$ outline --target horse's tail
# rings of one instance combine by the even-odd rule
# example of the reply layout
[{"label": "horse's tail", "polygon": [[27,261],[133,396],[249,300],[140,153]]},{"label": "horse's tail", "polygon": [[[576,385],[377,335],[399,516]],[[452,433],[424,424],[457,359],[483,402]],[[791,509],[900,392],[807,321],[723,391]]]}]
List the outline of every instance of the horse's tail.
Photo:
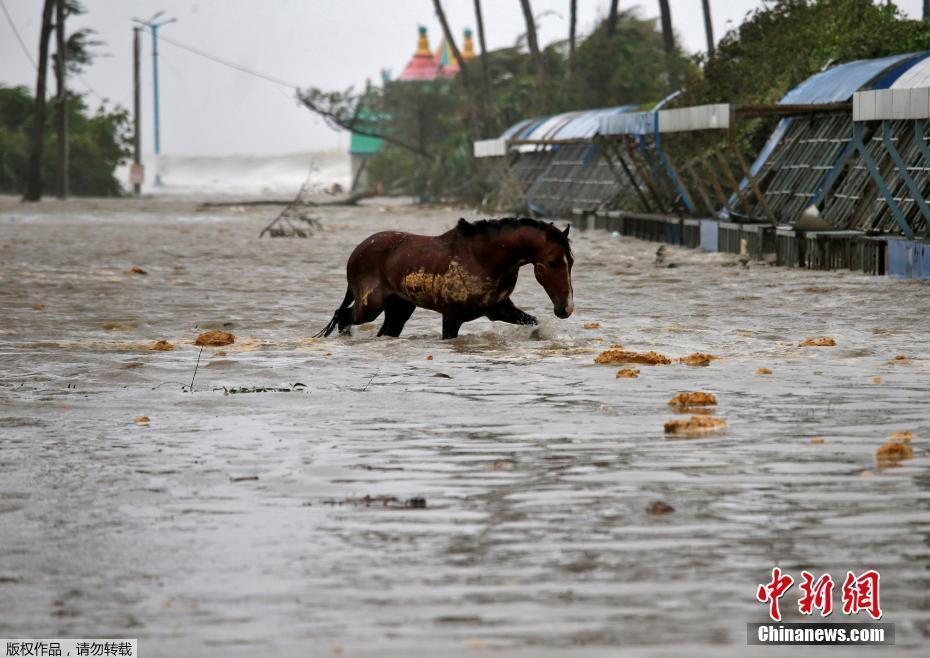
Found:
[{"label": "horse's tail", "polygon": [[338,326],[341,315],[345,313],[354,300],[354,296],[350,287],[349,286],[341,306],[337,309],[332,318],[325,328],[314,336],[316,338],[328,337]]}]

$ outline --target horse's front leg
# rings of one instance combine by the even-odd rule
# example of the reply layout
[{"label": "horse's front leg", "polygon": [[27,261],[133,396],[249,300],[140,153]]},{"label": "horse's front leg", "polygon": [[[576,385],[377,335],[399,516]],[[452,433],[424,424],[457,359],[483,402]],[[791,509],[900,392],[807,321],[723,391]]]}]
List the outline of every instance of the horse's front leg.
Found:
[{"label": "horse's front leg", "polygon": [[460,328],[464,321],[454,314],[448,311],[443,313],[442,334],[442,339],[452,339],[457,337]]},{"label": "horse's front leg", "polygon": [[493,321],[499,321],[521,325],[537,325],[538,321],[535,317],[528,314],[516,307],[510,299],[508,298],[488,310],[486,317]]},{"label": "horse's front leg", "polygon": [[382,336],[399,337],[406,323],[416,308],[415,304],[393,294],[387,296],[384,302],[385,321],[378,333],[378,337]]}]

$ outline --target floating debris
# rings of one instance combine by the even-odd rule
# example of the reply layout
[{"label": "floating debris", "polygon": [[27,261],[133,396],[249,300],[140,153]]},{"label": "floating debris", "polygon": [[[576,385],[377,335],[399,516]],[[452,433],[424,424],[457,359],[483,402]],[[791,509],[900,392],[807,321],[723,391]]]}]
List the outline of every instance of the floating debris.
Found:
[{"label": "floating debris", "polygon": [[583,324],[583,328],[586,329],[597,329],[601,328],[601,326],[599,322],[591,322]]},{"label": "floating debris", "polygon": [[433,355],[427,355],[426,358],[426,360],[433,360]]},{"label": "floating debris", "polygon": [[826,440],[822,437],[812,437],[810,441],[813,444],[824,444]]},{"label": "floating debris", "polygon": [[198,346],[223,346],[233,344],[236,340],[233,334],[223,331],[209,331],[201,334],[196,338],[194,344]]},{"label": "floating debris", "polygon": [[373,496],[367,495],[363,497],[348,497],[341,501],[332,499],[322,500],[323,504],[328,505],[348,505],[370,507],[379,507],[393,509],[425,509],[427,506],[426,499],[421,497],[415,497],[403,500],[393,496]]},{"label": "floating debris", "polygon": [[45,304],[41,303],[35,303],[32,305],[32,309],[36,311],[40,311],[45,309]]},{"label": "floating debris", "polygon": [[434,378],[444,378],[451,379],[452,377],[446,373],[438,372],[433,375]]},{"label": "floating debris", "polygon": [[135,417],[133,422],[138,425],[148,425],[150,422],[150,418],[144,414],[139,416]]},{"label": "floating debris", "polygon": [[913,456],[913,449],[908,443],[890,442],[878,448],[876,452],[876,459],[880,466],[892,466],[903,460],[911,459]]},{"label": "floating debris", "polygon": [[253,393],[280,392],[300,392],[307,388],[305,384],[299,382],[287,387],[265,387],[261,386],[253,387],[225,387],[214,388],[213,391],[221,390],[227,395]]},{"label": "floating debris", "polygon": [[226,351],[220,350],[219,350],[215,352],[213,356],[216,357],[223,357],[227,356],[227,355]]},{"label": "floating debris", "polygon": [[675,511],[675,508],[663,501],[657,500],[651,502],[646,508],[647,513],[655,515],[659,515],[671,513]]},{"label": "floating debris", "polygon": [[890,442],[895,442],[910,443],[913,439],[914,435],[912,431],[895,431],[888,437]]},{"label": "floating debris", "polygon": [[883,380],[881,376],[876,376],[872,378],[872,382],[876,384],[883,384]]},{"label": "floating debris", "polygon": [[155,351],[171,351],[174,349],[174,345],[169,342],[165,340],[159,340],[151,345],[149,349]]},{"label": "floating debris", "polygon": [[664,426],[665,433],[670,434],[686,436],[696,436],[713,432],[720,430],[726,427],[726,421],[722,419],[709,416],[694,415],[687,419],[673,419],[666,422]]},{"label": "floating debris", "polygon": [[678,359],[679,362],[689,365],[696,366],[705,366],[709,365],[710,361],[717,359],[719,357],[708,353],[696,352],[685,357]]},{"label": "floating debris", "polygon": [[592,353],[596,351],[595,349],[582,347],[557,347],[553,348],[543,349],[541,353],[546,356],[569,356]]},{"label": "floating debris", "polygon": [[753,374],[760,375],[770,375],[772,374],[772,370],[768,368],[762,367],[755,370]]},{"label": "floating debris", "polygon": [[818,338],[806,338],[799,343],[799,346],[804,347],[830,347],[838,345],[837,344],[834,338],[828,337],[820,337]]},{"label": "floating debris", "polygon": [[662,244],[657,249],[655,253],[655,260],[654,262],[657,267],[663,265],[665,256],[666,249],[666,245]]},{"label": "floating debris", "polygon": [[718,401],[714,394],[701,391],[692,391],[690,392],[680,392],[667,402],[671,406],[686,409],[695,406],[704,406],[717,405]]},{"label": "floating debris", "polygon": [[140,275],[144,276],[149,273],[147,271],[138,266],[133,266],[126,272],[130,274]]},{"label": "floating debris", "polygon": [[611,365],[615,364],[634,363],[645,365],[667,365],[672,362],[666,357],[653,351],[643,353],[639,353],[622,349],[621,345],[619,349],[615,346],[603,352],[595,358],[594,362],[600,364],[607,364]]},{"label": "floating debris", "polygon": [[616,378],[636,378],[640,375],[640,370],[635,368],[623,368],[618,370],[616,374]]},{"label": "floating debris", "polygon": [[259,480],[259,476],[255,475],[248,476],[237,476],[239,477],[230,476],[229,480],[232,482],[253,481]]}]

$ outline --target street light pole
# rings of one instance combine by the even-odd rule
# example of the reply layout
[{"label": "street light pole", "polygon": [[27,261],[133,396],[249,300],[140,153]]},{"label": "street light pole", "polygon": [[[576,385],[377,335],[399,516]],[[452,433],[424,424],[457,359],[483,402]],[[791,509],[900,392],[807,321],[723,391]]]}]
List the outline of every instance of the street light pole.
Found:
[{"label": "street light pole", "polygon": [[161,169],[160,155],[161,151],[160,138],[160,108],[158,62],[158,28],[177,21],[178,19],[172,18],[158,22],[154,21],[165,12],[159,11],[147,21],[139,19],[132,19],[136,22],[150,29],[152,40],[153,84],[153,96],[154,106],[153,110],[154,122],[155,177],[154,186],[162,186],[160,173]]},{"label": "street light pole", "polygon": [[134,101],[133,124],[134,125],[133,164],[130,177],[134,192],[138,196],[141,192],[141,187],[143,180],[143,173],[141,153],[141,77],[140,70],[141,48],[141,34],[143,27],[133,27],[133,63]]}]

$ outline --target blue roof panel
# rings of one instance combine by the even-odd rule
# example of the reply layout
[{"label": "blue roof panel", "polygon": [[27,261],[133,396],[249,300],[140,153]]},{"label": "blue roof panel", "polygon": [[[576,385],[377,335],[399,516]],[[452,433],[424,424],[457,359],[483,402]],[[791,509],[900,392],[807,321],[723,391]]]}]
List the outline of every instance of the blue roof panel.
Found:
[{"label": "blue roof panel", "polygon": [[930,53],[923,52],[909,54],[896,64],[891,66],[868,84],[864,89],[886,89],[895,86],[895,82],[901,77],[928,57]]},{"label": "blue roof panel", "polygon": [[508,128],[500,135],[500,139],[510,139],[515,137],[532,124],[538,120],[532,118],[519,121]]},{"label": "blue roof panel", "polygon": [[599,132],[601,118],[626,113],[633,109],[633,104],[615,107],[598,109],[586,111],[574,117],[557,130],[554,139],[579,139],[591,137]]},{"label": "blue roof panel", "polygon": [[[812,76],[787,93],[781,100],[780,104],[811,104],[849,101],[855,91],[867,86],[887,69],[907,59],[915,57],[913,53],[868,60],[860,60],[838,65]],[[894,82],[881,80],[874,88],[885,88]]]},{"label": "blue roof panel", "polygon": [[633,104],[613,107],[581,111],[567,112],[548,116],[525,119],[511,126],[500,135],[500,139],[513,140],[581,139],[590,137],[598,133],[601,123],[601,118],[625,113],[635,109]]}]

